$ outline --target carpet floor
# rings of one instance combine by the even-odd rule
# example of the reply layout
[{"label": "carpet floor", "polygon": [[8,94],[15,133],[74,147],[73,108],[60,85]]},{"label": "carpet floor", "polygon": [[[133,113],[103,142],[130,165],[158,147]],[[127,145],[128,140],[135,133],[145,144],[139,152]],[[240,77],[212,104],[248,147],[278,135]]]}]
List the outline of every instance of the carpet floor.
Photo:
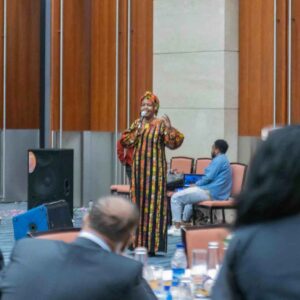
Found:
[{"label": "carpet floor", "polygon": [[[13,228],[12,219],[15,215],[25,212],[27,208],[27,202],[18,202],[16,203],[0,203],[0,216],[1,220],[0,227],[0,248],[3,253],[6,264],[9,260],[9,257],[15,241]],[[148,257],[148,264],[159,265],[163,266],[165,268],[170,268],[171,259],[175,251],[177,243],[181,242],[181,237],[172,237],[168,236],[168,250],[166,254],[161,255],[157,255],[154,257]],[[82,217],[85,213],[87,209],[85,208],[78,208],[74,210],[74,227],[81,227]]]}]

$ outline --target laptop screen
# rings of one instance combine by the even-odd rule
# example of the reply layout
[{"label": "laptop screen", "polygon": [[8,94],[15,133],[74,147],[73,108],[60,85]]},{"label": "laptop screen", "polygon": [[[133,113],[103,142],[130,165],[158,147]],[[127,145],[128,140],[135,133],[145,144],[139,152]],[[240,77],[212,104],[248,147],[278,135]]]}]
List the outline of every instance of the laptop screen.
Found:
[{"label": "laptop screen", "polygon": [[204,176],[203,174],[184,174],[184,187],[188,187],[192,184],[194,184]]}]

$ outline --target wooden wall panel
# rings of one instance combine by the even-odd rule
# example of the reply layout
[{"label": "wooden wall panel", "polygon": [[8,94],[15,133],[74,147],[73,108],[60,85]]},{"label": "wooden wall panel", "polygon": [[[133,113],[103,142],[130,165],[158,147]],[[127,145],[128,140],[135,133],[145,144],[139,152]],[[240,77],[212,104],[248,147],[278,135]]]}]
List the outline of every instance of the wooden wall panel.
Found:
[{"label": "wooden wall panel", "polygon": [[90,94],[91,58],[91,43],[90,45],[91,31],[90,21],[91,15],[91,0],[70,0],[68,1],[64,1],[65,5],[64,10],[64,46],[64,65],[63,92],[64,100],[63,123],[64,130],[86,130],[90,128],[90,105],[89,100],[91,96]]},{"label": "wooden wall panel", "polygon": [[[63,110],[64,120],[63,130],[74,130],[115,131],[115,99],[116,27],[116,2],[111,0],[70,0],[65,2],[64,13],[64,98]],[[152,89],[153,33],[153,0],[133,0],[132,4],[131,39],[131,118],[135,119],[138,115],[139,109],[139,97],[148,89]],[[119,97],[118,114],[120,131],[126,128],[127,104],[127,24],[128,20],[127,9],[127,0],[120,1],[119,16]],[[52,129],[59,130],[59,104],[59,0],[53,0],[52,5],[52,108]]]},{"label": "wooden wall panel", "polygon": [[152,90],[153,82],[153,0],[132,0],[132,20],[131,27],[132,25],[131,39],[132,47],[131,56],[132,54],[131,63],[131,114],[131,121],[135,120],[139,116],[140,108],[140,104],[139,100],[146,90]]},{"label": "wooden wall panel", "polygon": [[[90,87],[91,65],[90,61],[91,45],[90,41],[91,31],[90,25],[91,9],[91,0],[82,1],[82,0],[64,1],[64,15],[63,58],[63,130],[69,131],[73,130],[78,131],[90,129]],[[52,4],[52,75],[52,127],[55,131],[59,129],[59,92],[60,94],[59,80],[60,76],[59,69],[60,64],[59,59],[60,35],[59,29],[60,27],[60,8],[59,1],[55,0]]]},{"label": "wooden wall panel", "polygon": [[40,1],[32,0],[23,1],[15,0],[9,0],[7,3],[7,128],[12,129],[34,129],[39,128],[40,98]]},{"label": "wooden wall panel", "polygon": [[127,128],[127,70],[128,64],[127,53],[128,45],[127,41],[128,37],[127,31],[128,23],[128,15],[127,11],[128,5],[128,0],[120,1],[120,6],[119,13],[120,11],[119,24],[119,82],[119,113],[118,111],[119,119],[119,130],[120,132]]},{"label": "wooden wall panel", "polygon": [[277,69],[276,82],[276,123],[282,125],[287,124],[287,0],[277,0],[277,42],[276,46],[277,52],[277,56],[276,60],[277,64],[276,71]]},{"label": "wooden wall panel", "polygon": [[240,53],[239,66],[240,70],[239,77],[239,135],[252,136],[260,136],[261,128],[272,123],[273,117],[273,42],[273,0],[240,0],[240,20],[239,24],[240,30]]},{"label": "wooden wall panel", "polygon": [[60,67],[59,61],[60,53],[59,49],[60,45],[60,0],[52,0],[51,6],[52,12],[51,17],[51,129],[56,131],[59,130],[59,96],[60,90],[59,86],[60,72],[59,66]]},{"label": "wooden wall panel", "polygon": [[90,101],[91,96],[90,92],[91,68],[91,45],[90,41],[91,37],[91,25],[90,21],[91,17],[91,0],[80,0],[68,1],[64,1],[65,5],[64,10],[64,63],[63,90],[64,105],[63,116],[63,126],[64,130],[88,130],[90,127]]},{"label": "wooden wall panel", "polygon": [[115,125],[115,95],[116,45],[116,8],[115,1],[107,0],[97,1],[99,0],[95,0],[92,2],[92,6],[91,47],[91,130],[114,131]]},{"label": "wooden wall panel", "polygon": [[[243,0],[240,3],[240,94],[239,131],[240,135],[259,135],[261,127],[272,123],[272,115],[273,107],[272,103],[273,75],[273,68],[272,64],[273,56],[273,1]],[[288,6],[286,0],[277,0],[277,58],[276,97],[276,122],[279,126],[287,124],[288,112],[288,84],[287,80],[288,74]],[[300,1],[292,1],[292,113],[292,123],[300,123],[300,86],[298,83],[300,79]],[[252,25],[256,20],[258,21],[256,25]],[[262,101],[265,103],[262,110]]]},{"label": "wooden wall panel", "polygon": [[292,123],[300,123],[300,83],[299,85],[300,79],[300,0],[293,0],[292,3],[292,61]]},{"label": "wooden wall panel", "polygon": [[248,85],[249,77],[249,65],[248,61],[249,57],[249,44],[248,42],[250,34],[250,15],[248,9],[249,3],[244,0],[240,1],[239,14],[239,51],[240,49],[239,58],[239,119],[239,135],[247,135],[249,130],[249,115],[248,113],[250,101]]}]

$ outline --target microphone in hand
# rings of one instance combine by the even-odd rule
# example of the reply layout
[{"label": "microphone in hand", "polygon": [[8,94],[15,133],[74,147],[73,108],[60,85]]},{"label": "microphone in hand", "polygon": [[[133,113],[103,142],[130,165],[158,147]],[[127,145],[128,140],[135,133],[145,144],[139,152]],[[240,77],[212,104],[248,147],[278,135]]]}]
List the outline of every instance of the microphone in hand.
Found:
[{"label": "microphone in hand", "polygon": [[144,117],[145,117],[147,112],[146,111],[142,111],[140,115],[141,123],[143,121]]},{"label": "microphone in hand", "polygon": [[140,115],[140,122],[139,123],[138,128],[139,130],[142,126],[143,120],[144,119],[146,115],[146,111],[142,111]]}]

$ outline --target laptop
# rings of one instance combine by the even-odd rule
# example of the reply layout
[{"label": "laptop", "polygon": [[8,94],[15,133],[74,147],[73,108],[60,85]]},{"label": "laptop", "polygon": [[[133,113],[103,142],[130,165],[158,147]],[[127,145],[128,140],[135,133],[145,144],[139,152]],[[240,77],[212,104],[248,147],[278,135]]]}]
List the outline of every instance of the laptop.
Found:
[{"label": "laptop", "polygon": [[194,184],[204,176],[204,174],[184,174],[184,182],[183,187],[175,189],[177,190],[175,191],[179,191],[185,189],[189,187],[193,184]]},{"label": "laptop", "polygon": [[194,184],[204,176],[203,174],[184,174],[184,187],[188,187],[193,184]]}]

